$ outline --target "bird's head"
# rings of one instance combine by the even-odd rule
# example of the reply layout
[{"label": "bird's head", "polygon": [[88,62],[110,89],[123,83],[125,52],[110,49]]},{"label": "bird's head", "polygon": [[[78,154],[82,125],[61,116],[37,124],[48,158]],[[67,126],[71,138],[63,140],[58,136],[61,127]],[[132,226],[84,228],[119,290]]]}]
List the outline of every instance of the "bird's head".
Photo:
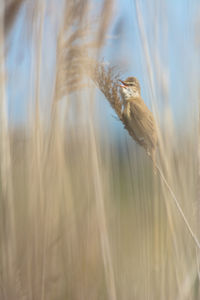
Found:
[{"label": "bird's head", "polygon": [[120,80],[121,84],[119,85],[121,89],[120,91],[122,95],[122,96],[126,101],[132,98],[135,98],[140,97],[140,85],[138,80],[134,77],[129,77],[124,81]]}]

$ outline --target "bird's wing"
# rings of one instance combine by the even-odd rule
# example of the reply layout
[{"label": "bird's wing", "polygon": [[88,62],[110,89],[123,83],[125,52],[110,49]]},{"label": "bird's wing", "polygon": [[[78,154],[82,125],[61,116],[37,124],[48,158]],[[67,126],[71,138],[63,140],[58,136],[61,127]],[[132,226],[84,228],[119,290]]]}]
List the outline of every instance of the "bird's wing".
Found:
[{"label": "bird's wing", "polygon": [[130,128],[129,121],[124,115],[123,120],[124,126],[125,128],[136,142],[142,146],[145,147],[145,145],[142,139],[141,141],[137,136],[133,128],[131,126]]},{"label": "bird's wing", "polygon": [[141,133],[142,131],[143,135],[143,136],[147,138],[152,146],[153,147],[155,147],[157,142],[157,135],[156,124],[152,113],[148,108],[145,103],[141,100],[137,100],[139,101],[134,101],[130,103],[130,108],[131,118],[133,118],[137,125]]}]

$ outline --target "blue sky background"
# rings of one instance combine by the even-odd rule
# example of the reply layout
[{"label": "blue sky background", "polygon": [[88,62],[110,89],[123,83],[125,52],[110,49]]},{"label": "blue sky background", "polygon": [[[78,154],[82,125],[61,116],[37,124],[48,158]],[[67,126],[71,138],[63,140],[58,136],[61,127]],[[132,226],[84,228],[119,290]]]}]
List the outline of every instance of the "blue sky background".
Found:
[{"label": "blue sky background", "polygon": [[[194,120],[197,109],[199,77],[199,47],[200,43],[199,36],[200,22],[198,25],[198,18],[200,14],[200,2],[196,0],[140,0],[136,1],[130,0],[116,0],[111,24],[106,43],[101,55],[107,63],[117,65],[122,72],[124,78],[131,75],[136,76],[141,82],[143,98],[150,107],[152,103],[157,106],[161,117],[167,102],[170,106],[175,123],[183,127],[186,119]],[[34,68],[32,57],[34,52],[34,31],[27,28],[25,9],[23,9],[10,36],[10,51],[7,60],[8,95],[10,119],[16,124],[24,124],[27,119],[27,101],[34,97],[34,88],[33,84]],[[54,38],[56,19],[58,15],[54,5],[55,13],[54,17],[47,16],[45,20],[43,49],[44,53],[42,63],[42,81],[43,89],[41,96],[46,98],[45,92],[52,89],[52,62],[54,62],[55,44]],[[136,12],[136,2],[141,13],[145,38],[147,43],[153,82],[148,69],[148,61],[141,38],[141,33]],[[112,110],[99,92],[98,96],[102,99],[97,103],[100,119],[113,114]],[[111,117],[110,124],[118,129],[118,123]]]},{"label": "blue sky background", "polygon": [[148,45],[152,71],[154,79],[154,88],[155,92],[153,96],[150,89],[152,89],[143,45],[141,41],[140,31],[138,25],[135,5],[136,1],[129,0],[122,3],[118,0],[117,9],[118,18],[112,27],[115,33],[115,26],[120,19],[122,23],[121,35],[118,39],[109,41],[108,45],[105,49],[105,54],[109,48],[109,61],[113,60],[119,63],[119,57],[121,57],[122,68],[125,70],[124,77],[132,75],[136,76],[140,80],[142,88],[142,94],[146,103],[149,105],[155,101],[158,106],[162,123],[162,113],[167,101],[172,112],[174,122],[179,128],[186,127],[184,130],[189,130],[186,122],[193,127],[193,122],[197,116],[197,108],[199,93],[199,51],[199,43],[200,25],[198,21],[200,13],[200,2],[195,0],[193,1],[184,0],[148,1],[138,1],[144,24],[144,28]]}]

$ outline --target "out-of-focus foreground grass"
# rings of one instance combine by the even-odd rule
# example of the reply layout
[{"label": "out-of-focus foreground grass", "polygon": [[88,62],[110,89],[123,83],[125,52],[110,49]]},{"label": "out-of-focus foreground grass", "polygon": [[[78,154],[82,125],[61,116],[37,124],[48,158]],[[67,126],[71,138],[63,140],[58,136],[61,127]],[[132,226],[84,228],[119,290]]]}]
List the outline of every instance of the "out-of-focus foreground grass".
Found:
[{"label": "out-of-focus foreground grass", "polygon": [[[98,60],[113,18],[112,13],[116,2],[104,0],[97,9],[91,8],[92,1],[63,1],[61,9],[57,7],[56,1],[14,1],[1,2],[1,24],[0,28],[1,54],[0,99],[1,103],[0,118],[0,168],[1,174],[0,199],[0,299],[10,300],[23,299],[67,299],[108,300],[181,299],[199,300],[199,253],[161,180],[153,174],[151,162],[140,147],[136,145],[116,120],[117,135],[107,119],[114,117],[109,114],[102,115],[99,119],[98,101],[107,101],[103,97],[99,98],[96,94],[96,88],[88,76],[92,70],[88,70],[88,56]],[[161,118],[166,118],[161,127],[160,163],[165,174],[194,231],[198,237],[199,193],[198,158],[198,119],[185,120],[186,129],[179,135],[172,125],[170,117],[170,106],[167,102],[167,92],[164,88],[164,112],[158,111],[158,124]],[[9,108],[7,104],[9,92],[9,81],[7,68],[18,68],[12,61],[8,67],[7,58],[12,51],[12,39],[22,12],[26,17],[27,39],[31,45],[23,44],[27,51],[31,49],[29,70],[30,78],[30,88],[25,94],[26,119],[20,126],[9,117]],[[153,82],[152,77],[155,56],[149,61],[148,50],[156,44],[148,44],[143,25],[143,16],[137,2],[136,7],[141,43],[145,48],[143,60],[147,62],[148,71],[144,78],[150,78],[149,99],[161,81]],[[47,24],[53,25],[52,38],[55,49],[47,60],[50,66],[47,73],[43,72],[45,56],[48,52],[48,42],[45,38]],[[152,100],[155,115],[157,110],[156,98]],[[191,110],[195,110],[195,105],[191,103]]]}]

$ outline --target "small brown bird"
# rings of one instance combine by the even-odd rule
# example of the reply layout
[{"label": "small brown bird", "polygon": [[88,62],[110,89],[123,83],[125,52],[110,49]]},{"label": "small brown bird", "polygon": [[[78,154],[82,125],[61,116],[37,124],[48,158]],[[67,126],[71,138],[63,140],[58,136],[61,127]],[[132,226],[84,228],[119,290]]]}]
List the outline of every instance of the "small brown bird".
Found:
[{"label": "small brown bird", "polygon": [[148,108],[144,102],[141,96],[140,85],[138,80],[134,77],[129,77],[124,81],[120,80],[121,83],[120,87],[120,91],[122,96],[124,108],[123,113],[123,117],[128,129],[130,130],[134,138],[140,145],[144,147],[147,153],[152,159],[154,166],[155,171],[156,169],[155,156],[158,140],[156,124],[152,112]]}]

